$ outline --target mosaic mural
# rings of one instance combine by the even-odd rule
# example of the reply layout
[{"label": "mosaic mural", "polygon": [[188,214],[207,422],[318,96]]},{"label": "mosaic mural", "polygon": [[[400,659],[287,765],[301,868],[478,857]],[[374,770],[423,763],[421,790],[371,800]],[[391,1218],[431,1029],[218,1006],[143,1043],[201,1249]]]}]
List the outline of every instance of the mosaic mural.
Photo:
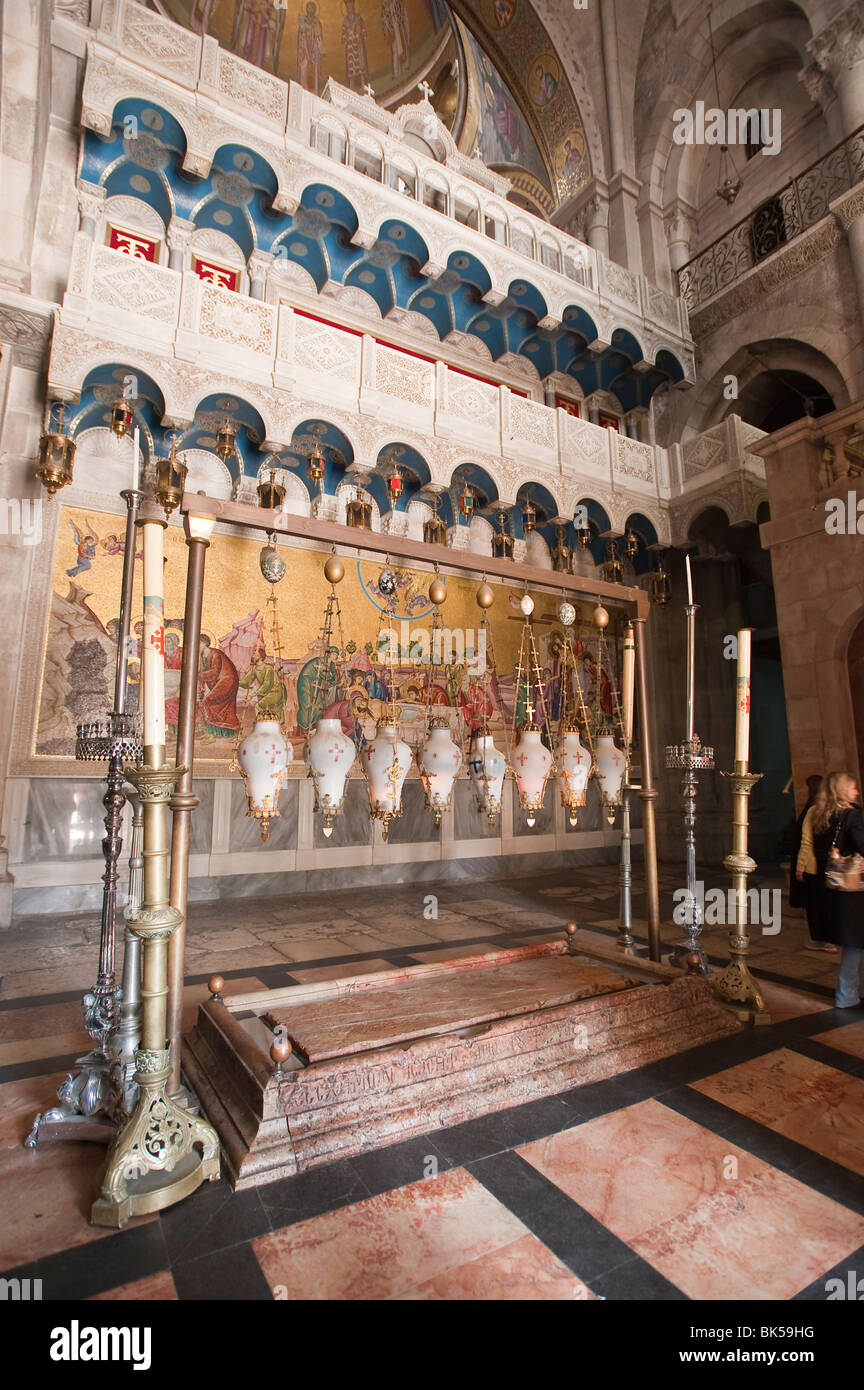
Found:
[{"label": "mosaic mural", "polygon": [[158,7],[169,18],[201,34],[215,37],[221,45],[249,62],[273,72],[285,80],[294,80],[318,94],[330,76],[358,91],[371,82],[379,99],[404,88],[412,76],[419,81],[451,34],[448,9],[442,0],[297,0],[297,4],[276,4],[269,0],[161,0]]},{"label": "mosaic mural", "polygon": [[[259,542],[216,534],[208,552],[199,660],[196,759],[228,765],[239,733],[250,730],[259,708],[282,721],[299,760],[306,732],[321,714],[337,719],[360,749],[374,735],[375,723],[395,694],[408,742],[420,741],[428,705],[450,709],[456,733],[483,726],[484,714],[491,732],[501,733],[512,720],[518,690],[515,673],[522,627],[521,588],[498,586],[490,618],[497,673],[484,680],[475,579],[450,577],[441,616],[453,636],[431,668],[425,658],[432,646],[432,609],[428,599],[429,574],[395,566],[397,588],[392,610],[379,587],[380,563],[351,561],[337,590],[341,608],[342,641],[335,627],[329,651],[323,651],[322,620],[328,592],[320,553],[303,549],[281,550],[289,559],[288,573],[278,586],[278,633],[266,608],[270,588],[258,571]],[[56,546],[51,606],[32,744],[35,759],[73,759],[76,724],[105,716],[111,701],[123,548],[120,518],[64,506]],[[172,525],[165,531],[165,693],[169,746],[176,734],[182,659],[186,547],[181,528]],[[591,604],[580,604],[575,646],[585,696],[597,725],[613,718],[616,660],[613,642],[604,668],[598,671]],[[551,718],[557,718],[561,697],[560,659],[563,635],[554,594],[536,594],[535,628],[545,700]],[[138,707],[142,567],[136,564],[128,702],[130,713]],[[391,626],[400,647],[391,664],[383,630]]]}]

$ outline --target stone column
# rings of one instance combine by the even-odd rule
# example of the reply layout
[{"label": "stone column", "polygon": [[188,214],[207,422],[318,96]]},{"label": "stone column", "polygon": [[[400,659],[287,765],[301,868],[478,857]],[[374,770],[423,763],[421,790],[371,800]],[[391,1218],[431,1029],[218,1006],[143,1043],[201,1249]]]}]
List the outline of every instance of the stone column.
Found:
[{"label": "stone column", "polygon": [[247,266],[250,282],[250,297],[263,301],[266,297],[266,283],[268,271],[274,260],[274,254],[257,250],[250,255]]},{"label": "stone column", "polygon": [[669,260],[675,293],[678,292],[677,272],[690,260],[692,253],[692,244],[695,233],[695,215],[691,209],[684,206],[679,200],[666,209],[665,226]]},{"label": "stone column", "polygon": [[169,268],[174,270],[181,271],[185,268],[185,255],[191,241],[191,237],[196,229],[194,223],[186,219],[176,217],[172,217],[169,222],[167,230],[167,242],[169,250]]},{"label": "stone column", "polygon": [[79,180],[77,187],[77,194],[79,213],[79,229],[87,235],[91,241],[95,241],[97,220],[103,209],[107,194],[105,188],[85,180]]},{"label": "stone column", "polygon": [[864,184],[860,184],[830,204],[831,210],[846,235],[857,293],[861,325],[864,326]]}]

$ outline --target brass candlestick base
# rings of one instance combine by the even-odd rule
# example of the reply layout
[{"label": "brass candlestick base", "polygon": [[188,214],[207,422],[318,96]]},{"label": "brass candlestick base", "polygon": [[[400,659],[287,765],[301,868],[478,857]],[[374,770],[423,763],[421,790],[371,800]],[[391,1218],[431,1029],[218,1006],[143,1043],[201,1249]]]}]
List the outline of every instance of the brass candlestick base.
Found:
[{"label": "brass candlestick base", "polygon": [[731,874],[735,900],[735,923],[730,925],[729,945],[730,961],[722,970],[709,978],[714,995],[744,1021],[754,1024],[769,1024],[771,1019],[757,984],[748,968],[747,955],[749,951],[747,877],[757,866],[748,851],[749,801],[750,792],[763,774],[749,774],[747,762],[737,762],[733,773],[720,773],[730,780],[733,794],[733,850],[722,862]]},{"label": "brass candlestick base", "polygon": [[166,1089],[170,1073],[170,1049],[167,1038],[168,942],[184,918],[168,901],[168,803],[183,768],[141,766],[125,770],[129,780],[137,789],[143,812],[144,901],[129,925],[130,932],[142,942],[142,1013],[141,1044],[136,1054],[135,1080],[140,1088],[138,1101],[129,1121],[117,1135],[110,1150],[100,1196],[93,1205],[91,1219],[94,1224],[121,1227],[133,1216],[156,1212],[186,1197],[206,1179],[219,1177],[219,1142],[213,1127],[169,1098]]}]

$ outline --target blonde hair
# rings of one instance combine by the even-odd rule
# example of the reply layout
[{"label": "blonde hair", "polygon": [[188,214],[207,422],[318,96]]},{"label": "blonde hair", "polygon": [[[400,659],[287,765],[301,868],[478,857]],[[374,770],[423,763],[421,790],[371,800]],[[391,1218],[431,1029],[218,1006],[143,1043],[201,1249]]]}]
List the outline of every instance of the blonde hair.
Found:
[{"label": "blonde hair", "polygon": [[857,779],[847,772],[832,772],[827,775],[817,796],[813,810],[813,828],[817,833],[826,831],[830,826],[835,816],[850,808],[854,803],[851,794],[852,788],[857,786]]}]

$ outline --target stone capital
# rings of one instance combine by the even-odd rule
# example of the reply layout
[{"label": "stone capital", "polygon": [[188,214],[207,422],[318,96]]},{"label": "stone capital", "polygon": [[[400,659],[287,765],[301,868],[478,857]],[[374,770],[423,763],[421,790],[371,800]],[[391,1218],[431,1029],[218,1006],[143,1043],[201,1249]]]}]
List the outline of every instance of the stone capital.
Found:
[{"label": "stone capital", "polygon": [[864,13],[859,0],[854,0],[805,45],[819,68],[836,82],[836,77],[864,60]]},{"label": "stone capital", "polygon": [[167,243],[170,250],[185,251],[189,245],[196,228],[195,223],[186,219],[175,217],[169,220],[167,228]]},{"label": "stone capital", "polygon": [[77,196],[79,212],[82,219],[90,217],[95,220],[103,209],[107,195],[107,191],[105,187],[82,179],[78,181],[76,192]]}]

